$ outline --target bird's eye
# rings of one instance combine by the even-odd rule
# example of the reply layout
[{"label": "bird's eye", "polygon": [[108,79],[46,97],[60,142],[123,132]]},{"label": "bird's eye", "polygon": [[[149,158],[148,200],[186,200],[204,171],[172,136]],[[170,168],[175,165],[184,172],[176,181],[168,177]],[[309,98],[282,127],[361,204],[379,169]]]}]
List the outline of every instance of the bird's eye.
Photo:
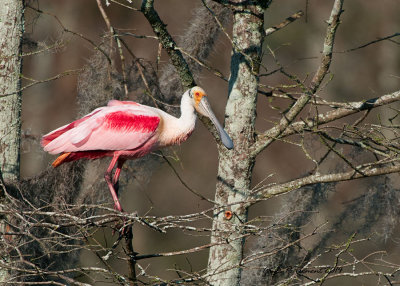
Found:
[{"label": "bird's eye", "polygon": [[196,92],[195,95],[197,97],[201,94],[198,92]]}]

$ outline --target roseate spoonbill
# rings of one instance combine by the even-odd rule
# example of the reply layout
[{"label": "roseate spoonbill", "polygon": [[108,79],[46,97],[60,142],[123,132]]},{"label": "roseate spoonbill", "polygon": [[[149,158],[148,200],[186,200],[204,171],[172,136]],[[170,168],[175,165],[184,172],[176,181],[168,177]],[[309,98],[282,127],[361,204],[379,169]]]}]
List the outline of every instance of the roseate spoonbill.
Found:
[{"label": "roseate spoonbill", "polygon": [[[115,187],[118,181],[123,164],[128,159],[134,159],[145,155],[160,148],[180,143],[186,140],[194,130],[196,118],[196,111],[204,116],[209,117],[218,130],[222,143],[229,149],[233,149],[233,142],[218,121],[211,109],[205,91],[199,87],[193,87],[184,93],[181,100],[181,117],[177,118],[159,109],[129,101],[110,100],[107,106],[98,108],[82,118],[61,127],[43,136],[41,143],[45,151],[54,154],[62,153],[52,164],[54,168],[66,162],[74,161],[82,158],[91,159],[106,157],[113,157],[105,174],[105,178],[114,201],[115,209],[122,211]],[[113,178],[111,173],[117,164]]]}]

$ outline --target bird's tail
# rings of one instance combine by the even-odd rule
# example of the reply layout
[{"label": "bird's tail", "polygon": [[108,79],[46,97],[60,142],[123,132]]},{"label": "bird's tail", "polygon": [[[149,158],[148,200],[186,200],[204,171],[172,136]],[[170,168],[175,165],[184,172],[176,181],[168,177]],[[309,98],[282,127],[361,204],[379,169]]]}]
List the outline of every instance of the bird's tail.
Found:
[{"label": "bird's tail", "polygon": [[66,152],[68,153],[63,153],[59,156],[56,159],[52,164],[52,165],[54,168],[59,166],[60,165],[65,162],[67,162],[70,160],[67,160],[69,156],[72,153],[70,152]]}]

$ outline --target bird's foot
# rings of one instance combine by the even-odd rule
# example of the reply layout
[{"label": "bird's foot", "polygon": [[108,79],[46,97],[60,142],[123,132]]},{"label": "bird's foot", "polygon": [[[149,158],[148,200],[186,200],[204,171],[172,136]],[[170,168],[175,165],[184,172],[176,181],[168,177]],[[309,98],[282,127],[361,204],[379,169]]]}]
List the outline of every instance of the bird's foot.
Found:
[{"label": "bird's foot", "polygon": [[[124,216],[121,216],[119,221],[115,224],[113,231],[113,236],[117,231],[119,234],[119,236],[129,238],[131,235],[132,237],[132,228],[133,222],[126,218],[128,217]],[[121,209],[121,214],[125,214],[128,215],[129,213],[122,210]],[[135,212],[133,213],[130,214],[136,216],[137,216],[137,213]]]}]

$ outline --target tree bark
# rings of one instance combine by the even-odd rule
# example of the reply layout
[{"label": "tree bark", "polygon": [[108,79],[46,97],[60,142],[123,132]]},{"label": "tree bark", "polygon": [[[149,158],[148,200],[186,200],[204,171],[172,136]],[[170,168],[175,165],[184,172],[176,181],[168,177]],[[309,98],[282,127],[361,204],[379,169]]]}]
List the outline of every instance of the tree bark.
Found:
[{"label": "tree bark", "polygon": [[226,128],[233,140],[235,145],[234,150],[227,150],[220,146],[220,155],[215,200],[220,208],[214,212],[211,241],[218,244],[210,249],[208,265],[209,282],[214,285],[239,285],[241,276],[241,262],[243,253],[244,239],[246,235],[245,225],[247,221],[249,204],[245,203],[248,197],[251,184],[251,176],[255,161],[255,157],[249,156],[251,147],[255,140],[254,129],[256,113],[257,88],[259,80],[258,75],[262,51],[264,15],[267,1],[255,1],[253,5],[251,1],[237,1],[234,6],[233,33],[232,37],[233,45],[233,52],[231,58],[231,74],[229,82],[229,96],[226,108]]},{"label": "tree bark", "polygon": [[[20,136],[21,122],[20,118],[21,106],[21,93],[19,92],[21,84],[21,79],[20,77],[22,64],[21,49],[21,43],[24,25],[23,18],[24,1],[20,0],[3,0],[0,6],[0,176],[2,176],[5,182],[11,182],[19,179],[20,163]],[[8,280],[8,271],[4,269],[0,269],[0,284]],[[0,218],[0,232],[4,233],[6,229],[4,218]],[[0,202],[3,203],[5,199],[4,189],[0,189]],[[1,259],[7,259],[6,256]],[[5,239],[3,235],[1,239]]]}]

